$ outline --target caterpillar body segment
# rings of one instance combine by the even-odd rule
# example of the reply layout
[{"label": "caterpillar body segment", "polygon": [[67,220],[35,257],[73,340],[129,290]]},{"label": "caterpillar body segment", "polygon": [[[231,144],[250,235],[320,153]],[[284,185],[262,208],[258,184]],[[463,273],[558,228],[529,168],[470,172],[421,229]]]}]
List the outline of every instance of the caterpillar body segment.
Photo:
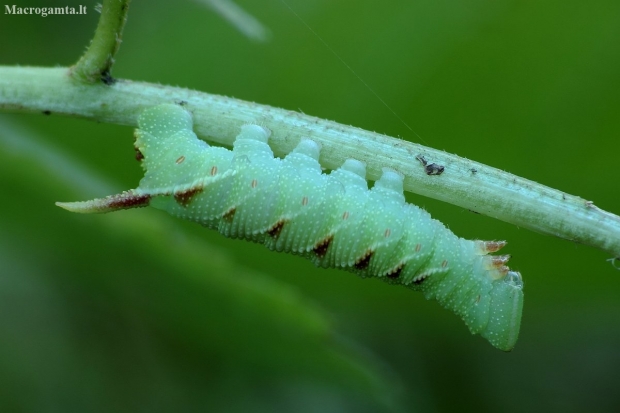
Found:
[{"label": "caterpillar body segment", "polygon": [[302,140],[294,150],[283,159],[275,158],[268,144],[269,130],[259,125],[244,125],[231,150],[210,146],[193,134],[191,114],[179,106],[164,104],[144,111],[139,118],[139,128],[136,132],[136,150],[146,172],[137,189],[93,201],[57,204],[73,212],[103,212],[149,205],[216,230],[228,237],[245,239],[265,244],[269,249],[307,256],[318,266],[343,268],[364,277],[375,277],[422,292],[427,299],[434,299],[461,317],[472,333],[481,335],[497,348],[508,351],[514,347],[519,333],[523,298],[521,276],[504,265],[510,257],[489,255],[504,246],[505,242],[465,240],[456,236],[422,209],[405,202],[402,175],[388,168],[369,191],[364,164],[350,158],[339,169],[324,174],[319,163],[320,146],[311,140]]}]

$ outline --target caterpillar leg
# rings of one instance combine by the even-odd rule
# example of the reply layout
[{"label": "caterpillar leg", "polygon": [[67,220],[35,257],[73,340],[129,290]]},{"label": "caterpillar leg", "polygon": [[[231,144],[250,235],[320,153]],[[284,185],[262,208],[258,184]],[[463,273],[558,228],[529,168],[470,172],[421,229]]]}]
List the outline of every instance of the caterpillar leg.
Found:
[{"label": "caterpillar leg", "polygon": [[505,351],[510,351],[515,345],[518,337],[520,326],[523,302],[523,285],[520,273],[509,271],[503,279],[496,280],[490,293],[490,315],[488,323],[480,334],[496,347]]}]

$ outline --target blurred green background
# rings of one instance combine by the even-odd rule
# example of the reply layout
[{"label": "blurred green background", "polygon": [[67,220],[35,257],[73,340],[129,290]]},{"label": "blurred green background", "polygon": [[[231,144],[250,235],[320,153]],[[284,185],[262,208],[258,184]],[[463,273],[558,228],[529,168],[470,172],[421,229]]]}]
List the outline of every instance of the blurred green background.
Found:
[{"label": "blurred green background", "polygon": [[[184,411],[252,412],[498,411],[620,412],[620,273],[611,266],[603,252],[525,230],[430,199],[408,195],[409,200],[427,209],[458,235],[469,239],[507,239],[512,266],[525,276],[525,305],[520,338],[512,354],[496,350],[480,337],[470,335],[460,319],[417,293],[339,271],[317,269],[301,258],[269,252],[261,246],[228,239],[155,210],[134,210],[99,216],[81,216],[56,208],[54,201],[82,200],[136,187],[142,171],[134,158],[131,128],[52,116],[2,113],[0,125],[0,412],[91,412]],[[611,212],[620,213],[617,166],[620,134],[620,1],[583,1],[425,0],[286,0],[288,4],[417,133],[413,133],[365,87],[280,0],[236,1],[271,31],[269,42],[250,41],[212,10],[195,1],[134,0],[113,75],[117,77],[186,87],[290,109],[429,145],[515,173],[588,200]],[[87,5],[87,16],[0,16],[0,65],[71,65],[88,44],[97,22],[93,1],[14,2],[17,6]]]}]

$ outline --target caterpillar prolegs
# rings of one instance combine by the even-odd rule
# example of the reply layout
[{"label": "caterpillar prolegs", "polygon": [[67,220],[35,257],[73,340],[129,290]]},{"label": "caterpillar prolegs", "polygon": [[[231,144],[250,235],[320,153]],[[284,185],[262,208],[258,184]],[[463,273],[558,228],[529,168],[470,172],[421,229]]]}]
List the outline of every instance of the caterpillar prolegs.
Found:
[{"label": "caterpillar prolegs", "polygon": [[178,105],[164,104],[146,110],[140,115],[136,132],[136,152],[146,172],[138,188],[105,198],[57,205],[74,212],[104,212],[150,205],[178,217],[194,221],[232,238],[241,238],[265,244],[269,249],[304,255],[318,266],[344,268],[364,277],[375,277],[419,291],[462,317],[472,333],[481,335],[497,348],[507,351],[514,347],[519,332],[523,297],[521,275],[505,266],[510,256],[487,255],[503,247],[506,242],[472,241],[459,238],[420,208],[405,202],[402,175],[386,167],[381,177],[369,191],[365,175],[365,164],[350,158],[338,169],[324,174],[318,161],[320,146],[312,140],[302,140],[294,150],[283,159],[275,158],[267,142],[271,131],[261,126],[252,124],[243,126],[234,143],[233,150],[210,146],[194,134],[191,114]]}]

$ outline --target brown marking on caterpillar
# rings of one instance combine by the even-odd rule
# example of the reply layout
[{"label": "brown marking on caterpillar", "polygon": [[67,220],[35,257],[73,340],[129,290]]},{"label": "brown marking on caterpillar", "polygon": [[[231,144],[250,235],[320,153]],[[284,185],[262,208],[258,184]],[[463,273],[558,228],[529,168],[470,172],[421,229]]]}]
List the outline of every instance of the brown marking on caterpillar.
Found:
[{"label": "brown marking on caterpillar", "polygon": [[136,142],[139,137],[139,133],[137,129],[135,129],[133,134],[134,140],[133,144],[135,152],[135,157],[137,161],[142,161],[144,158],[144,156],[138,147]]},{"label": "brown marking on caterpillar", "polygon": [[446,268],[448,264],[448,261],[447,260],[443,260],[441,264],[442,269],[443,268]]},{"label": "brown marking on caterpillar", "polygon": [[343,221],[344,220],[347,220],[349,217],[349,212],[347,211],[345,211],[342,216]]},{"label": "brown marking on caterpillar", "polygon": [[144,156],[140,150],[136,147],[135,148],[135,159],[138,161],[142,161],[144,158]]},{"label": "brown marking on caterpillar", "polygon": [[386,238],[390,237],[391,233],[391,229],[389,228],[387,228],[384,232],[384,237]]},{"label": "brown marking on caterpillar", "polygon": [[218,170],[217,166],[213,165],[210,171],[210,175],[212,176],[215,176],[217,174]]},{"label": "brown marking on caterpillar", "polygon": [[496,252],[503,248],[506,244],[506,241],[482,241],[482,249],[485,254],[492,253]]},{"label": "brown marking on caterpillar", "polygon": [[301,203],[303,206],[307,206],[309,201],[308,198],[309,197],[304,196],[302,199]]},{"label": "brown marking on caterpillar", "polygon": [[148,206],[152,195],[148,194],[136,195],[130,192],[125,192],[120,194],[108,197],[105,207],[111,210],[122,209],[127,209],[131,208]]},{"label": "brown marking on caterpillar", "polygon": [[203,191],[203,187],[199,186],[182,191],[176,192],[173,194],[176,202],[181,206],[186,207],[192,200],[195,196]]},{"label": "brown marking on caterpillar", "polygon": [[222,218],[225,222],[230,223],[233,221],[236,211],[236,207],[232,207],[232,208],[225,212],[222,216]]},{"label": "brown marking on caterpillar", "polygon": [[180,164],[184,162],[186,158],[183,155],[179,157],[175,162],[176,164]]},{"label": "brown marking on caterpillar", "polygon": [[422,246],[420,245],[422,244],[417,243],[419,244],[416,244],[415,248],[415,252],[419,252],[420,251]]},{"label": "brown marking on caterpillar", "polygon": [[491,265],[496,268],[500,268],[502,267],[510,260],[511,256],[509,255],[502,255],[500,256],[491,256]]},{"label": "brown marking on caterpillar", "polygon": [[284,226],[288,221],[289,220],[279,220],[272,226],[267,230],[267,234],[271,237],[275,239],[277,239],[279,236]]},{"label": "brown marking on caterpillar", "polygon": [[495,266],[487,267],[488,273],[491,278],[495,280],[500,280],[498,279],[503,278],[510,272],[510,268],[504,265],[501,265],[494,267]]},{"label": "brown marking on caterpillar", "polygon": [[404,268],[404,264],[401,263],[396,267],[386,274],[387,277],[391,279],[395,279],[399,277],[402,272],[403,268]]},{"label": "brown marking on caterpillar", "polygon": [[428,275],[426,274],[422,274],[422,275],[415,278],[414,277],[413,283],[414,285],[418,285],[418,286],[422,284],[428,277]]},{"label": "brown marking on caterpillar", "polygon": [[313,247],[313,251],[316,255],[319,258],[323,258],[327,253],[327,251],[330,246],[332,242],[334,237],[333,234],[331,234],[318,243]]},{"label": "brown marking on caterpillar", "polygon": [[428,163],[428,161],[421,155],[417,155],[416,158],[424,167],[425,173],[428,175],[441,175],[444,171],[444,166],[433,163]]},{"label": "brown marking on caterpillar", "polygon": [[355,262],[354,267],[359,270],[363,270],[368,268],[371,259],[374,254],[375,250],[367,250],[362,257],[361,257]]},{"label": "brown marking on caterpillar", "polygon": [[256,188],[258,184],[258,181],[255,179],[254,178],[251,182],[251,188]]},{"label": "brown marking on caterpillar", "polygon": [[476,300],[476,304],[478,304],[481,300],[481,296],[482,295],[478,294]]}]

